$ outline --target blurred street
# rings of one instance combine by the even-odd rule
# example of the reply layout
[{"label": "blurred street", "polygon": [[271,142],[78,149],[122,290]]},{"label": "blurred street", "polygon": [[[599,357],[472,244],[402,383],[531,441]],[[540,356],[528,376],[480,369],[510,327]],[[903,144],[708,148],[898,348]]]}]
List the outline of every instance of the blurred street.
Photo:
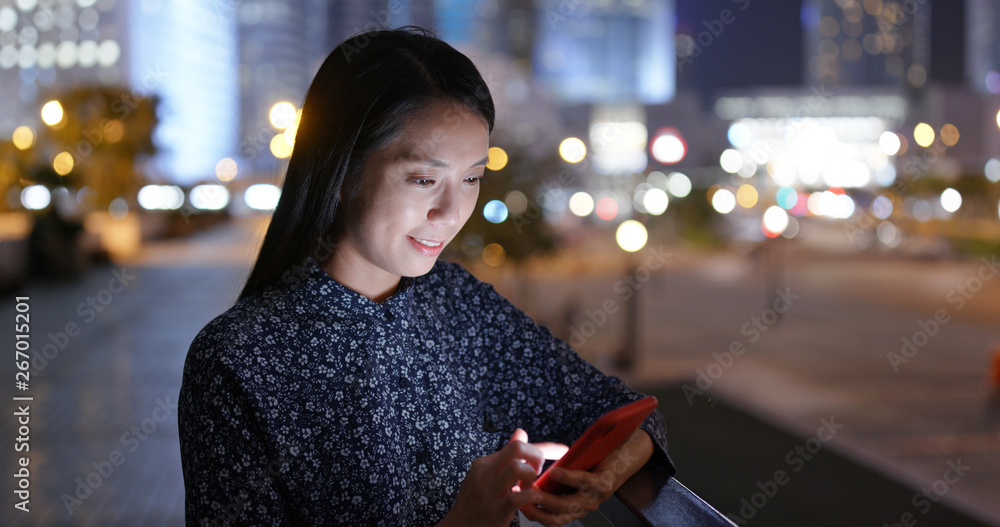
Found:
[{"label": "blurred street", "polygon": [[[1000,278],[987,281],[961,305],[948,299],[950,290],[974,276],[983,262],[906,260],[858,255],[820,254],[800,246],[785,246],[782,273],[770,272],[759,263],[768,259],[734,252],[706,254],[666,246],[657,258],[652,243],[639,254],[631,285],[615,287],[624,277],[624,263],[562,259],[524,270],[521,283],[511,274],[484,273],[499,289],[577,347],[589,360],[647,390],[682,384],[695,402],[713,396],[804,438],[813,437],[822,418],[841,425],[828,447],[917,490],[941,480],[951,461],[969,468],[942,493],[941,502],[998,526],[1000,518],[1000,409],[988,406],[990,350],[1000,344]],[[148,244],[132,263],[91,268],[79,282],[33,283],[6,297],[0,316],[14,319],[14,296],[30,297],[32,346],[49,348],[52,358],[35,366],[28,391],[6,393],[30,397],[30,513],[14,510],[14,477],[4,482],[4,525],[154,526],[183,524],[183,489],[180,469],[175,406],[186,349],[199,328],[233,302],[259,235],[260,223],[241,219],[183,239]],[[638,335],[635,366],[626,372],[614,369],[614,354],[622,347],[629,302],[635,302]],[[15,438],[14,402],[8,400],[0,431],[7,440]],[[894,368],[887,355],[900,352],[904,337],[922,344]],[[916,335],[940,309],[950,317],[925,339]],[[764,477],[782,467],[746,459]],[[700,467],[680,466],[680,481]],[[686,426],[667,417],[668,431]],[[835,506],[818,497],[812,507]],[[8,380],[14,371],[8,361],[4,366]],[[773,298],[767,292],[777,288],[783,293]]]}]

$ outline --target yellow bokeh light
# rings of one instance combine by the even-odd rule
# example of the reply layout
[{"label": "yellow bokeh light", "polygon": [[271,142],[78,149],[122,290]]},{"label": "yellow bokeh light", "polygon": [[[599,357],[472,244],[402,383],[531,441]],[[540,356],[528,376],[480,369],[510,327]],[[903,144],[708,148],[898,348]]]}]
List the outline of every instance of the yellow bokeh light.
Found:
[{"label": "yellow bokeh light", "polygon": [[1000,111],[998,111],[996,119],[998,126],[1000,126]]},{"label": "yellow bokeh light", "polygon": [[12,135],[12,141],[16,148],[20,150],[25,150],[33,146],[35,139],[34,131],[29,126],[19,126],[14,131]]},{"label": "yellow bokeh light", "polygon": [[736,195],[736,199],[739,204],[740,205],[745,208],[750,208],[757,204],[758,198],[758,193],[756,188],[749,184],[744,184],[738,188]]},{"label": "yellow bokeh light", "polygon": [[577,216],[584,217],[592,213],[595,206],[595,202],[591,195],[583,191],[579,191],[572,195],[569,200],[568,205],[572,213]]},{"label": "yellow bokeh light", "polygon": [[941,140],[945,145],[950,147],[956,145],[960,137],[960,133],[957,127],[952,124],[948,123],[943,125],[940,131]]},{"label": "yellow bokeh light", "polygon": [[110,143],[115,143],[121,140],[124,134],[124,126],[121,120],[113,119],[104,124],[104,138]]},{"label": "yellow bokeh light", "polygon": [[72,156],[69,152],[63,151],[56,155],[53,161],[53,168],[59,175],[64,176],[70,173],[74,167],[74,160]]},{"label": "yellow bokeh light", "polygon": [[495,267],[502,265],[506,258],[505,250],[502,246],[496,243],[491,243],[484,248],[482,256],[485,263],[490,266]]},{"label": "yellow bokeh light", "polygon": [[281,159],[288,158],[292,154],[293,146],[286,140],[284,132],[282,132],[275,135],[270,142],[270,150],[275,157]]},{"label": "yellow bokeh light", "polygon": [[59,101],[53,100],[42,106],[41,113],[41,117],[44,123],[50,126],[54,126],[60,123],[64,117],[64,111]]},{"label": "yellow bokeh light", "polygon": [[216,176],[220,181],[227,182],[232,181],[236,176],[238,172],[238,164],[233,158],[223,158],[216,164],[215,171]]},{"label": "yellow bokeh light", "polygon": [[497,171],[503,169],[507,164],[509,159],[506,151],[499,147],[495,146],[488,149],[488,161],[485,167],[490,170]]},{"label": "yellow bokeh light", "polygon": [[929,124],[921,122],[914,128],[914,139],[917,144],[922,147],[929,147],[934,141],[935,137],[935,133],[933,129]]},{"label": "yellow bokeh light", "polygon": [[865,9],[870,15],[875,16],[880,15],[883,9],[883,4],[882,0],[864,0],[863,5]]},{"label": "yellow bokeh light", "polygon": [[587,150],[585,144],[581,139],[574,137],[568,137],[561,142],[559,146],[559,154],[564,160],[570,163],[576,163],[582,161],[586,155]]},{"label": "yellow bokeh light", "polygon": [[296,107],[291,103],[284,100],[273,105],[269,113],[269,118],[271,125],[278,129],[286,129],[294,123],[296,118]]},{"label": "yellow bokeh light", "polygon": [[290,146],[294,146],[295,139],[299,125],[301,120],[302,110],[298,109],[295,114],[295,118],[291,125],[286,128],[283,133],[286,141]]},{"label": "yellow bokeh light", "polygon": [[648,234],[647,230],[643,224],[635,220],[626,220],[620,224],[616,231],[616,241],[623,250],[630,252],[634,252],[638,251],[644,247],[648,239]]}]

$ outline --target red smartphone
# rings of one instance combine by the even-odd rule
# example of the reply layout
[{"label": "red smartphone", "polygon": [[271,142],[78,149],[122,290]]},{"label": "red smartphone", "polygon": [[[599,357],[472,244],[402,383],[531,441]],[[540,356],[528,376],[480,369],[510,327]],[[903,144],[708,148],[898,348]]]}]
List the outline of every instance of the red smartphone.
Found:
[{"label": "red smartphone", "polygon": [[553,467],[559,467],[571,470],[590,470],[609,455],[630,436],[657,406],[658,402],[655,397],[649,396],[607,413],[596,421],[573,443],[564,456],[551,465],[534,483],[539,489],[552,494],[561,494],[574,489],[556,482],[547,476]]}]

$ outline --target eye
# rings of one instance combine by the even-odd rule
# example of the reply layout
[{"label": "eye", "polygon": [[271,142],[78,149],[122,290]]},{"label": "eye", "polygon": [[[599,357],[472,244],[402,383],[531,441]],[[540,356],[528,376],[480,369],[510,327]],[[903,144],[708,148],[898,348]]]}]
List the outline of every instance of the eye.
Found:
[{"label": "eye", "polygon": [[423,178],[415,177],[410,179],[411,183],[418,187],[426,187],[432,185],[434,182],[434,180],[429,178]]},{"label": "eye", "polygon": [[471,185],[475,185],[477,186],[483,181],[484,177],[482,176],[472,176],[465,179],[465,182]]}]

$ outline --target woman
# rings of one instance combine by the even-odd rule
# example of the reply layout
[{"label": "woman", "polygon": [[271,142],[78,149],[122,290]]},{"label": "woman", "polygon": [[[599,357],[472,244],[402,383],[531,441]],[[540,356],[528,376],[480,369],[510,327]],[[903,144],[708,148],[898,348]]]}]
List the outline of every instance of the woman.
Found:
[{"label": "woman", "polygon": [[578,491],[564,496],[549,495],[531,486],[545,458],[554,458],[602,413],[642,397],[615,378],[606,377],[485,284],[457,265],[436,260],[476,207],[495,110],[484,81],[470,60],[443,42],[412,29],[368,32],[343,42],[324,62],[307,94],[282,193],[257,260],[236,305],[207,325],[193,342],[185,364],[179,416],[188,524],[254,525],[510,525],[519,509],[530,519],[556,526],[588,512],[649,460],[671,470],[660,416],[654,413],[626,443],[591,472],[564,471],[552,477]]}]

